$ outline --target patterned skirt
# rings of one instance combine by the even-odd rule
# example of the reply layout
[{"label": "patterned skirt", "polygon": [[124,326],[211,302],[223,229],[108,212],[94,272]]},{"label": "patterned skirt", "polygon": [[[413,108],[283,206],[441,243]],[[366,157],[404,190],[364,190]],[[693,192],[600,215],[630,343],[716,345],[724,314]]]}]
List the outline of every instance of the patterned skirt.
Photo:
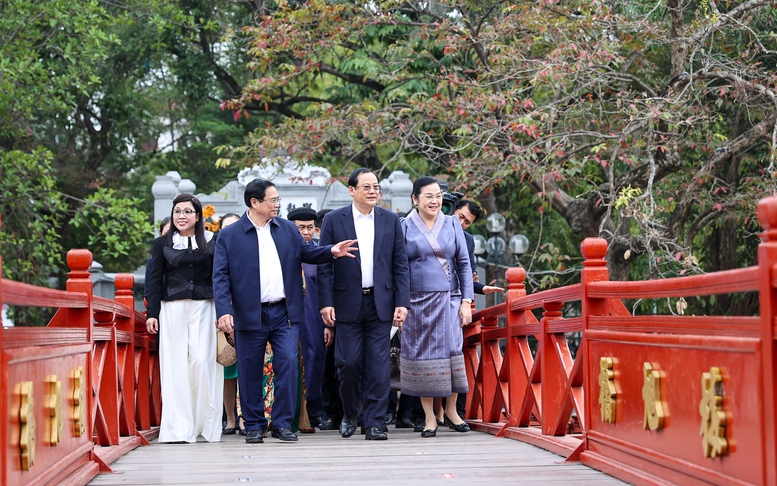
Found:
[{"label": "patterned skirt", "polygon": [[[315,432],[309,421],[309,417],[307,413],[307,404],[305,392],[305,379],[302,354],[300,345],[298,368],[297,399],[294,418],[291,427],[294,432],[300,431],[306,433],[310,433]],[[271,344],[267,342],[265,353],[263,387],[263,391],[265,410],[265,417],[268,422],[268,430],[272,428],[272,413],[275,397],[275,376],[273,366],[273,362],[274,356]]]},{"label": "patterned skirt", "polygon": [[458,312],[461,303],[459,297],[453,298],[450,292],[411,292],[411,306],[401,334],[401,392],[406,395],[425,397],[447,397],[454,393],[468,393],[468,387],[462,351],[463,335]]}]

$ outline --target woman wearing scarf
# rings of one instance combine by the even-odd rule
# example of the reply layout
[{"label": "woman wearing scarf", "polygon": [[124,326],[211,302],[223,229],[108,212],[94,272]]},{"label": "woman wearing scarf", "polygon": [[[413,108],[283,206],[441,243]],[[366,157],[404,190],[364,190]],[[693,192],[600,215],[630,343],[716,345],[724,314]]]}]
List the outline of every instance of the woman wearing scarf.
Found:
[{"label": "woman wearing scarf", "polygon": [[456,412],[455,404],[458,393],[466,393],[468,389],[462,349],[463,333],[461,328],[472,323],[471,304],[473,296],[473,281],[465,237],[457,218],[446,216],[441,211],[443,200],[441,188],[435,178],[421,177],[413,185],[412,199],[416,207],[403,222],[410,272],[411,307],[402,328],[401,369],[401,393],[420,397],[425,414],[425,425],[421,437],[436,437],[437,422],[433,407],[434,397],[448,397],[445,414],[453,430],[465,433],[469,428]]}]

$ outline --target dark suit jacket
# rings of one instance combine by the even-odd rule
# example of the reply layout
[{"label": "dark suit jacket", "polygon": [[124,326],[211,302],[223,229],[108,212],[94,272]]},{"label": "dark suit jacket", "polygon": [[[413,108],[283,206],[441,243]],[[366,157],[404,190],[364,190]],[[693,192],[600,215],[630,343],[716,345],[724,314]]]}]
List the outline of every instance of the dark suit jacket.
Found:
[{"label": "dark suit jacket", "polygon": [[[474,252],[475,245],[474,242],[474,238],[471,234],[466,231],[464,231],[470,262],[470,265],[474,273],[477,267],[476,258]],[[483,290],[484,284],[479,282],[473,281],[474,292],[478,294],[484,294]]]},{"label": "dark suit jacket", "polygon": [[[392,321],[395,307],[410,307],[409,270],[402,229],[397,215],[380,207],[375,207],[374,227],[375,231],[373,267],[374,297],[379,319],[383,321]],[[355,252],[356,258],[342,258],[318,267],[318,282],[319,308],[334,307],[337,321],[356,322],[361,305],[362,291],[361,259],[360,252]],[[322,245],[349,239],[356,239],[356,234],[353,216],[353,204],[327,213],[323,222],[319,241]]]},{"label": "dark suit jacket", "polygon": [[149,276],[147,317],[159,318],[161,307],[161,301],[170,301],[186,299],[205,300],[213,298],[212,283],[213,258],[216,239],[215,235],[207,244],[207,252],[203,254],[192,250],[177,250],[167,246],[167,236],[162,236],[154,239],[153,248],[152,267]]},{"label": "dark suit jacket", "polygon": [[[225,228],[220,232],[215,251],[213,270],[213,288],[217,317],[229,314],[233,315],[235,329],[243,331],[261,327],[261,310],[260,265],[256,229],[245,213],[239,222]],[[272,237],[275,243],[281,263],[287,312],[290,323],[304,323],[303,292],[301,263],[321,264],[332,261],[331,246],[318,246],[304,241],[294,223],[287,220],[275,217],[269,223]]]}]

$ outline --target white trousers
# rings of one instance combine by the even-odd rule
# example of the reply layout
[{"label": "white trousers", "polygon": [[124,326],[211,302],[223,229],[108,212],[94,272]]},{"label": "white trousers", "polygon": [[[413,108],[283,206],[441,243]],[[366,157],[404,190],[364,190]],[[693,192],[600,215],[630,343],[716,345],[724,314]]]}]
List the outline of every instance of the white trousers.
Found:
[{"label": "white trousers", "polygon": [[209,442],[220,442],[222,427],[223,390],[223,366],[216,363],[216,314],[213,300],[188,300],[162,301],[159,322],[159,349],[162,402],[162,414],[158,442],[195,442],[200,434]]}]

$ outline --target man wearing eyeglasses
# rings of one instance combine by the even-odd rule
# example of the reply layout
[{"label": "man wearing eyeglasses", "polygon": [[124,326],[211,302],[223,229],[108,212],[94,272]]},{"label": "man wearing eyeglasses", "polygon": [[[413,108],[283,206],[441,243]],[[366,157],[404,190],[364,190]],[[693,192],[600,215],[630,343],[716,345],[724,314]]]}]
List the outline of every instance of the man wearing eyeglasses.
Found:
[{"label": "man wearing eyeglasses", "polygon": [[404,322],[410,302],[408,264],[403,235],[397,214],[377,206],[380,190],[377,177],[365,167],[354,171],[348,182],[353,204],[328,213],[322,224],[320,244],[325,245],[342,239],[358,241],[359,251],[354,259],[341,259],[319,266],[319,306],[325,325],[338,327],[335,337],[335,360],[341,385],[340,392],[344,415],[340,430],[341,436],[347,438],[355,433],[360,413],[366,440],[386,440],[387,436],[383,428],[390,388],[389,367],[390,335],[392,322]]},{"label": "man wearing eyeglasses", "polygon": [[213,288],[218,320],[215,327],[225,332],[235,331],[238,362],[238,376],[247,443],[262,443],[267,424],[265,417],[262,385],[265,348],[268,340],[272,346],[274,357],[273,366],[275,373],[275,400],[272,412],[273,429],[272,436],[283,441],[298,441],[291,427],[296,403],[299,327],[304,321],[303,292],[301,262],[317,264],[331,262],[334,258],[353,259],[353,240],[342,241],[338,244],[317,246],[304,240],[293,222],[277,217],[281,200],[273,182],[256,178],[245,187],[244,199],[248,209],[239,222],[221,230],[216,244],[213,273]]}]

